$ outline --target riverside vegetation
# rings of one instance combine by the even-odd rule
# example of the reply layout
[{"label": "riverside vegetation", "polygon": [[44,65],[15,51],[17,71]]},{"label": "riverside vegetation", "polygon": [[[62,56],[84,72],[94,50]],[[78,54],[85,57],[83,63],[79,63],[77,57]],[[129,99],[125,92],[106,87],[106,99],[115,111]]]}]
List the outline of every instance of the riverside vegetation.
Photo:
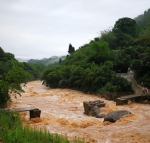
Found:
[{"label": "riverside vegetation", "polygon": [[[0,124],[1,122],[0,131],[0,140],[1,142],[12,143],[70,143],[70,142],[67,138],[67,136],[65,135],[52,134],[45,130],[44,129],[42,130],[33,129],[27,126],[23,126],[22,123],[21,119],[18,113],[14,112],[10,112],[9,110],[7,111],[0,111]],[[75,137],[71,142],[74,143],[83,143],[84,141]]]},{"label": "riverside vegetation", "polygon": [[[8,100],[10,100],[10,94],[16,96],[17,94],[20,95],[23,91],[20,84],[31,80],[35,80],[41,78],[46,86],[53,88],[64,87],[75,89],[88,93],[95,93],[101,95],[103,94],[110,99],[114,99],[124,94],[130,94],[134,92],[130,84],[132,83],[121,77],[116,75],[116,72],[127,72],[128,68],[132,69],[135,74],[134,76],[139,84],[144,84],[144,86],[150,87],[150,19],[150,8],[147,11],[133,19],[127,17],[121,18],[117,20],[113,28],[101,31],[101,35],[88,43],[80,47],[76,50],[70,43],[69,45],[68,54],[65,60],[59,59],[59,65],[47,67],[41,63],[33,63],[19,62],[15,59],[13,54],[4,52],[4,50],[0,47],[0,106],[1,108],[5,107]],[[40,135],[42,131],[33,131],[33,136],[31,136],[32,130],[21,125],[21,121],[18,114],[15,118],[14,113],[8,112],[0,112],[2,118],[0,122],[3,125],[0,129],[0,137],[5,141],[8,137],[11,141],[9,142],[15,142],[17,134],[18,141],[20,138],[19,133],[21,132],[25,133],[27,129],[30,135],[24,134],[25,139],[28,135],[33,139],[35,134],[39,134],[40,138],[39,141],[44,139],[49,138],[50,134],[45,132],[45,130],[41,136]],[[13,123],[14,119],[18,120],[17,127],[18,128],[15,133],[14,127],[16,127],[16,123]],[[8,131],[6,135],[4,135],[4,131]],[[45,70],[42,75],[42,73],[45,68]]]}]

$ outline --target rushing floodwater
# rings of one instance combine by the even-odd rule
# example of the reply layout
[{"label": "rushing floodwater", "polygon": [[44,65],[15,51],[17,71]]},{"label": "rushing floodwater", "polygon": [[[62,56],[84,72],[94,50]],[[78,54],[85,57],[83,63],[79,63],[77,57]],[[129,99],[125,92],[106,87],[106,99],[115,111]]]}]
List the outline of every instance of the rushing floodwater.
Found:
[{"label": "rushing floodwater", "polygon": [[[39,108],[41,111],[41,119],[37,118],[29,120],[28,112],[21,113],[23,118],[24,124],[29,124],[34,127],[42,128],[46,128],[48,130],[52,133],[57,133],[66,134],[70,139],[75,136],[85,138],[87,143],[150,143],[150,105],[144,104],[131,103],[127,105],[121,106],[116,106],[114,102],[105,100],[94,95],[87,94],[77,91],[69,89],[53,89],[47,88],[41,84],[41,81],[34,81],[28,83],[26,88],[24,88],[25,92],[22,96],[17,98],[18,99],[13,99],[13,103],[11,105],[12,108],[24,107],[28,107],[33,106]],[[106,114],[113,111],[124,109],[129,110],[132,114],[125,116],[119,120],[115,123],[111,123],[107,122],[103,123],[103,119],[95,118],[84,114],[83,101],[93,101],[95,100],[102,100],[106,103],[105,107],[100,108],[100,112]]]}]

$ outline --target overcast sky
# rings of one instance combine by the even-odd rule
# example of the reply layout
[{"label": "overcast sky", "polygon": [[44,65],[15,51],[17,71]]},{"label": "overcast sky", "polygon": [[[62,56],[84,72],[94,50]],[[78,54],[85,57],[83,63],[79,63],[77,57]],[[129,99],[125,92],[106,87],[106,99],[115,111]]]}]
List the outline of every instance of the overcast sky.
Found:
[{"label": "overcast sky", "polygon": [[2,47],[5,52],[9,52],[14,54],[16,58],[20,57],[24,58],[28,58],[41,59],[45,57],[48,58],[52,56],[58,56],[67,55],[68,47],[70,42],[77,50],[81,46],[89,42],[96,37],[98,37],[100,32],[104,30],[114,26],[115,22],[120,18],[127,17],[134,18],[141,14],[150,7],[150,0],[0,0],[0,47]]}]

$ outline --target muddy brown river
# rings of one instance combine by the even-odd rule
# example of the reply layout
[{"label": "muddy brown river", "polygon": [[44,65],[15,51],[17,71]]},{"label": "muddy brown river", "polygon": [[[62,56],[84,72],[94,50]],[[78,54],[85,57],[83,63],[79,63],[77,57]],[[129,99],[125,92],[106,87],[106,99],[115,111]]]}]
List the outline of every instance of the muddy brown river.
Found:
[{"label": "muddy brown river", "polygon": [[[148,104],[129,103],[128,105],[118,106],[115,105],[115,102],[106,100],[95,95],[87,94],[74,90],[68,89],[51,89],[44,86],[41,81],[34,81],[27,83],[27,88],[24,88],[25,92],[21,97],[16,97],[18,99],[12,98],[11,108],[30,107],[38,107],[41,111],[41,118],[29,119],[29,113],[27,112],[20,113],[23,119],[24,124],[28,124],[32,127],[39,128],[45,128],[52,133],[66,134],[70,140],[75,136],[82,138],[85,138],[85,143],[150,143],[150,105]],[[95,100],[102,100],[106,103],[105,107],[100,108],[100,112],[106,114],[112,111],[120,110],[122,109],[129,110],[132,114],[125,116],[116,122],[114,123],[107,122],[103,123],[103,118],[97,118],[85,115],[84,113],[83,102],[86,101],[93,101]]]}]

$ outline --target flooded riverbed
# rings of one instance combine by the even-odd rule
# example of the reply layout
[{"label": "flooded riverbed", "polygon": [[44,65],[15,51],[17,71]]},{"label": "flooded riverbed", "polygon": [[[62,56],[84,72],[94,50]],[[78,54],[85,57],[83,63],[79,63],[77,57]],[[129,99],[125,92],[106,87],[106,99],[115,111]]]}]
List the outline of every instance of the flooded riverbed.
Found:
[{"label": "flooded riverbed", "polygon": [[[29,107],[38,107],[41,111],[41,119],[35,119],[29,120],[28,112],[21,113],[23,118],[24,124],[29,124],[33,127],[45,128],[51,132],[51,133],[55,133],[66,134],[70,139],[75,136],[80,137],[85,139],[87,143],[150,143],[150,104],[143,104],[131,103],[127,105],[121,106],[116,106],[114,101],[110,101],[104,100],[104,99],[94,95],[89,94],[85,94],[81,92],[75,90],[67,89],[51,89],[46,87],[42,85],[41,81],[34,81],[28,83],[26,88],[24,88],[25,92],[21,97],[17,97],[17,99],[13,98],[13,102],[11,105],[12,108]],[[93,101],[95,100],[102,100],[106,103],[105,107],[100,108],[100,112],[106,114],[112,111],[120,110],[122,109],[129,110],[132,114],[125,116],[119,120],[115,123],[111,123],[107,122],[103,123],[103,119],[95,118],[84,114],[83,101]]]}]

